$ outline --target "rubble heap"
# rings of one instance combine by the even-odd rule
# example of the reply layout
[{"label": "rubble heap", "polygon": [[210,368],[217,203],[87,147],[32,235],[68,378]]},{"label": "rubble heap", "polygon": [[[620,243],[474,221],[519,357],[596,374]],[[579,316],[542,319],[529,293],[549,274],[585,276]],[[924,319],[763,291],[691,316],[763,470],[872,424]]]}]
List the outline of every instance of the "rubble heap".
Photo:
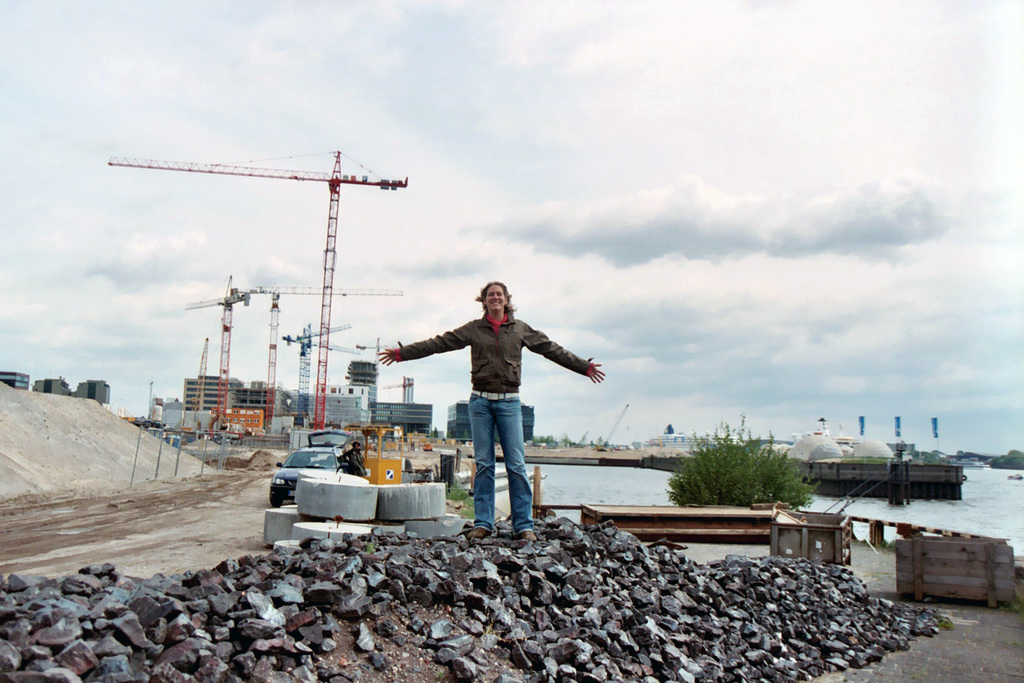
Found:
[{"label": "rubble heap", "polygon": [[643,546],[635,537],[608,525],[582,527],[566,519],[538,523],[539,542],[511,541],[508,528],[478,544],[459,538],[419,539],[396,535],[304,542],[305,549],[225,561],[212,570],[143,579],[120,576],[110,564],[87,566],[76,575],[55,579],[12,575],[0,581],[0,681],[61,681],[273,681],[432,680],[449,675],[457,680],[586,681],[624,680],[671,681],[797,680],[878,661],[886,652],[907,649],[913,637],[938,633],[932,611],[872,597],[846,567],[772,557],[757,559],[735,556],[703,565],[690,562],[682,551],[666,545]]}]

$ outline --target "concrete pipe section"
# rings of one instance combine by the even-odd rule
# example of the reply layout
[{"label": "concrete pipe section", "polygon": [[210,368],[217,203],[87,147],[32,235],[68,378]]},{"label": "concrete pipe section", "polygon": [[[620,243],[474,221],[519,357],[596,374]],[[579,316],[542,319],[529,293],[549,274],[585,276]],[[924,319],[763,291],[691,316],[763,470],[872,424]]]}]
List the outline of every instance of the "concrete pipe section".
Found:
[{"label": "concrete pipe section", "polygon": [[358,536],[369,535],[373,530],[373,526],[368,524],[339,523],[333,522],[301,522],[294,524],[292,532],[292,540],[299,541],[309,537],[324,539],[342,540],[345,534],[349,534]]},{"label": "concrete pipe section", "polygon": [[376,517],[380,520],[398,520],[402,521],[434,519],[444,516],[446,511],[446,487],[444,483],[415,483],[384,486],[378,488]]},{"label": "concrete pipe section", "polygon": [[264,533],[264,543],[268,546],[273,546],[279,541],[292,539],[292,526],[300,520],[298,509],[295,505],[287,505],[280,508],[270,508],[265,510]]},{"label": "concrete pipe section", "polygon": [[312,517],[331,520],[339,516],[346,521],[368,521],[375,518],[378,501],[378,487],[359,477],[337,473],[325,473],[321,476],[300,476],[297,482],[295,498],[299,513]]},{"label": "concrete pipe section", "polygon": [[438,518],[422,520],[408,520],[405,524],[406,531],[411,534],[415,534],[422,538],[454,536],[461,532],[469,520],[456,514],[446,514]]}]

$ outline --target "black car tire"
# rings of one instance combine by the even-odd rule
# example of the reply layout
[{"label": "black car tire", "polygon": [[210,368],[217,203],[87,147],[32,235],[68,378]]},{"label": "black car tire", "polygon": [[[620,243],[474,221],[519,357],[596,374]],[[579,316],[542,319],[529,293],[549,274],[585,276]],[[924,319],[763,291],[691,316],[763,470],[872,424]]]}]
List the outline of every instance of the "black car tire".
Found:
[{"label": "black car tire", "polygon": [[269,498],[270,504],[273,508],[277,508],[281,507],[284,501],[284,496],[280,495],[276,495],[272,492]]}]

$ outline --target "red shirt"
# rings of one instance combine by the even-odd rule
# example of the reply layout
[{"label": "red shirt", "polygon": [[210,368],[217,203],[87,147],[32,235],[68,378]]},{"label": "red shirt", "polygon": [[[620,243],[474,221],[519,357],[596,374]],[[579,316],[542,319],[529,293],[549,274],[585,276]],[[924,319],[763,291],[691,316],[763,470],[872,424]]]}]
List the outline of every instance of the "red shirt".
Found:
[{"label": "red shirt", "polygon": [[508,319],[507,312],[499,322],[487,315],[486,314],[486,319],[491,326],[497,336],[499,334],[500,326],[505,323]]}]

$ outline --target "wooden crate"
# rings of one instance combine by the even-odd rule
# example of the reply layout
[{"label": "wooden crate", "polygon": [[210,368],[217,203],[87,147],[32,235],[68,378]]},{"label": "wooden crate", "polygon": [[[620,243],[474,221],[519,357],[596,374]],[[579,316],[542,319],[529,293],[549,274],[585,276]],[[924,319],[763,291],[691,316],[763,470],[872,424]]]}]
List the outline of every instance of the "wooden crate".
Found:
[{"label": "wooden crate", "polygon": [[1013,548],[1003,539],[930,537],[918,535],[912,538],[896,540],[897,592],[901,595],[912,595],[918,602],[926,596],[984,601],[992,608],[1000,601],[1011,602],[1015,597]]},{"label": "wooden crate", "polygon": [[852,524],[847,516],[838,514],[795,512],[777,510],[771,522],[770,555],[796,559],[801,558],[819,562],[847,565],[851,564],[851,554]]}]

